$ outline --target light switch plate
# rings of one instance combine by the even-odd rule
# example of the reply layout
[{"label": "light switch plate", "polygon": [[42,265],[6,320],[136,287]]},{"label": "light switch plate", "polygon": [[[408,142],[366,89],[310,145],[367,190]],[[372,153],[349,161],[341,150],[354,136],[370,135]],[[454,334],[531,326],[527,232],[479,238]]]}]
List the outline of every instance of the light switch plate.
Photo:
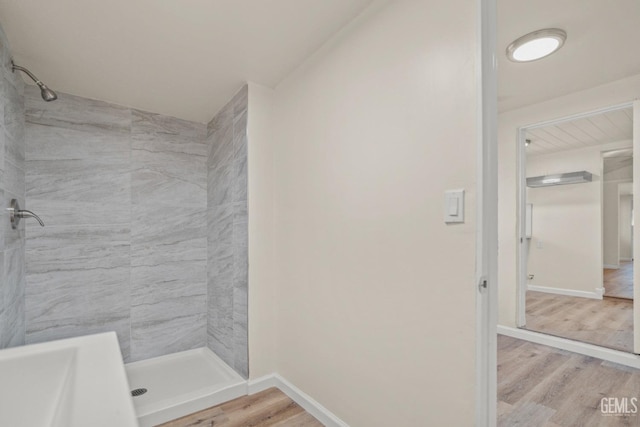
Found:
[{"label": "light switch plate", "polygon": [[463,188],[458,190],[451,190],[445,191],[444,212],[444,219],[445,223],[464,223],[464,192]]}]

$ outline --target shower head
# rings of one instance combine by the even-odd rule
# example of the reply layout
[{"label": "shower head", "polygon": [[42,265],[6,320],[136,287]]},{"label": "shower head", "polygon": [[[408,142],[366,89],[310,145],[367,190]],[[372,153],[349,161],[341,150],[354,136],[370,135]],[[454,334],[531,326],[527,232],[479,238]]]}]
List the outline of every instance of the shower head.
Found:
[{"label": "shower head", "polygon": [[44,100],[48,102],[53,101],[57,99],[57,95],[54,91],[50,89],[43,83],[32,73],[27,69],[23,67],[17,65],[11,60],[12,67],[12,71],[18,70],[23,72],[26,74],[37,84],[41,91],[41,95]]}]

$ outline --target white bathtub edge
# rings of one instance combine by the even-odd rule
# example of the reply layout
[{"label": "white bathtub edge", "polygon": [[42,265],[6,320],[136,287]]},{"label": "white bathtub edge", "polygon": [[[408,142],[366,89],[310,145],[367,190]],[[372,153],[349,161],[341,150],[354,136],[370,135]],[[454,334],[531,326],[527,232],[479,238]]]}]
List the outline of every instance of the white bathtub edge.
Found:
[{"label": "white bathtub edge", "polygon": [[318,420],[326,427],[348,427],[350,426],[310,396],[288,381],[277,373],[273,373],[253,380],[248,380],[248,394],[254,394],[265,390],[272,387],[278,388],[290,398]]}]

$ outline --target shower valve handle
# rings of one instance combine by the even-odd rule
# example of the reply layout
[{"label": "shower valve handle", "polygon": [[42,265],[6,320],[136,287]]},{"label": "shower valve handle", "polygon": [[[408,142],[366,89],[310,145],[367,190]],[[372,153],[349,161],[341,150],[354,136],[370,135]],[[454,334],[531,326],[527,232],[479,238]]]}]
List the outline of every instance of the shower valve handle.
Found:
[{"label": "shower valve handle", "polygon": [[12,199],[10,202],[10,207],[8,208],[12,229],[16,229],[19,223],[21,218],[34,218],[38,221],[40,225],[44,227],[44,222],[34,213],[28,210],[21,210],[18,203],[17,199]]}]

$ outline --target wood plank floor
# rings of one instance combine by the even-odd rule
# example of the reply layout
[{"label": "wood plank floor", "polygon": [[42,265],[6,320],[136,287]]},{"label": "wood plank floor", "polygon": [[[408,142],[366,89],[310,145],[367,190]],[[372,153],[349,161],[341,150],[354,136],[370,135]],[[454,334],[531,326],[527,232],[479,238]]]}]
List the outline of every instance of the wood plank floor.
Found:
[{"label": "wood plank floor", "polygon": [[640,398],[640,371],[601,360],[509,337],[498,335],[498,427],[599,427],[640,426],[640,415],[614,416],[602,415],[600,406],[602,397],[633,398]]},{"label": "wood plank floor", "polygon": [[632,260],[627,262],[620,262],[620,269],[604,269],[604,273],[603,276],[604,280],[605,296],[610,297],[633,299],[633,264]]},{"label": "wood plank floor", "polygon": [[322,424],[277,388],[271,388],[262,392],[242,397],[208,409],[165,423],[158,427],[261,427],[324,427]]},{"label": "wood plank floor", "polygon": [[615,349],[629,352],[633,352],[633,300],[610,298],[599,300],[537,292],[527,290],[526,301],[526,329]]}]

